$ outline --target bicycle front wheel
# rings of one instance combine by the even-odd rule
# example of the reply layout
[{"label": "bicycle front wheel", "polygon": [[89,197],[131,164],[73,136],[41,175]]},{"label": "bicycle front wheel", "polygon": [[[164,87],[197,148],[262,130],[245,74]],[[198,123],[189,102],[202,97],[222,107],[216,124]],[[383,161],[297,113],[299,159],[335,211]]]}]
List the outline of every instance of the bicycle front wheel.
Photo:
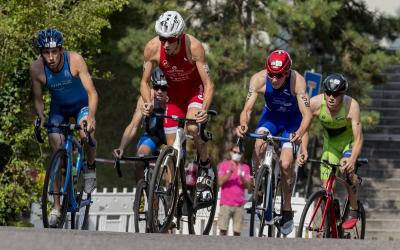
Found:
[{"label": "bicycle front wheel", "polygon": [[205,202],[200,202],[196,200],[203,192],[197,192],[196,188],[192,188],[190,193],[194,206],[192,210],[191,220],[188,220],[189,230],[189,234],[204,235],[208,235],[213,225],[217,204],[219,187],[218,186],[218,173],[215,165],[210,166],[214,174],[214,178],[213,183],[211,189],[211,194],[212,200]]},{"label": "bicycle front wheel", "polygon": [[52,227],[53,228],[62,228],[66,220],[67,211],[68,205],[68,185],[66,185],[67,178],[67,164],[68,160],[67,153],[65,149],[58,149],[52,156],[48,168],[46,172],[42,194],[42,214],[43,226],[46,228]]},{"label": "bicycle front wheel", "polygon": [[[297,237],[310,238],[330,238],[330,223],[331,213],[330,209],[331,205],[327,203],[327,198],[328,196],[325,190],[321,190],[312,194],[307,202],[302,213],[297,233]],[[327,205],[328,205],[326,213],[326,216],[324,216],[324,212]]]},{"label": "bicycle front wheel", "polygon": [[[356,224],[353,228],[349,229],[345,229],[341,228],[339,233],[341,233],[340,238],[353,239],[364,239],[365,235],[366,219],[365,211],[362,202],[358,200],[357,203],[358,203],[359,215],[358,220]],[[346,218],[348,213],[349,213],[350,207],[348,202],[344,212],[344,218]]]},{"label": "bicycle front wheel", "polygon": [[138,233],[147,233],[148,231],[147,225],[148,209],[148,198],[147,183],[142,179],[137,183],[135,197],[133,208],[134,214],[134,222],[135,232]]},{"label": "bicycle front wheel", "polygon": [[175,149],[168,145],[160,154],[156,162],[150,184],[149,195],[148,218],[149,218],[148,223],[150,232],[159,233],[166,233],[170,228],[172,220],[173,219],[176,207],[178,195],[178,178],[179,172],[176,171],[177,157]]},{"label": "bicycle front wheel", "polygon": [[[252,205],[250,211],[250,227],[249,234],[252,238],[253,236],[260,237],[264,237],[264,230],[266,223],[266,213],[268,206],[269,200],[266,193],[266,188],[268,185],[268,168],[264,166],[259,169],[256,179],[256,182],[252,198]],[[271,236],[272,232],[271,230],[268,230],[268,236]]]},{"label": "bicycle front wheel", "polygon": [[77,209],[76,211],[71,213],[71,229],[89,230],[89,214],[91,203],[91,195],[90,193],[88,194],[84,192],[84,178],[82,170],[80,173],[77,173],[76,184],[74,188],[75,192],[75,197],[74,195],[77,205]]}]

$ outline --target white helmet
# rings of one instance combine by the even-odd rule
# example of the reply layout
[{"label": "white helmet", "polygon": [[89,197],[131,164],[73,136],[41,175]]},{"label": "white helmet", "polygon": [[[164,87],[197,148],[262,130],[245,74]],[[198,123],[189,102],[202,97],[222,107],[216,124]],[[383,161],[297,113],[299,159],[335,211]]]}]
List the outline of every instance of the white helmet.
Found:
[{"label": "white helmet", "polygon": [[183,31],[185,27],[185,22],[181,15],[176,11],[166,11],[166,12],[160,15],[155,24],[155,28],[156,32],[159,36],[166,37],[178,37]]}]

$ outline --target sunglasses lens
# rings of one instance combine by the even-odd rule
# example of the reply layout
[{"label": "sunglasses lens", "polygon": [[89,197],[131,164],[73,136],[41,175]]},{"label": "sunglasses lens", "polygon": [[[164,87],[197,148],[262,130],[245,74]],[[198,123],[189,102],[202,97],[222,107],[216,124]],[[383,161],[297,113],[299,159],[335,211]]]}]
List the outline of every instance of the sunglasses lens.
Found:
[{"label": "sunglasses lens", "polygon": [[168,37],[163,37],[159,36],[159,40],[163,43],[167,42],[168,41],[169,43],[173,43],[177,41],[177,38],[175,37],[170,37],[166,38]]},{"label": "sunglasses lens", "polygon": [[272,79],[274,78],[279,79],[281,79],[283,76],[283,74],[268,74],[268,77]]},{"label": "sunglasses lens", "polygon": [[163,86],[155,86],[152,88],[156,91],[161,90],[162,91],[166,91],[167,89],[167,87]]}]

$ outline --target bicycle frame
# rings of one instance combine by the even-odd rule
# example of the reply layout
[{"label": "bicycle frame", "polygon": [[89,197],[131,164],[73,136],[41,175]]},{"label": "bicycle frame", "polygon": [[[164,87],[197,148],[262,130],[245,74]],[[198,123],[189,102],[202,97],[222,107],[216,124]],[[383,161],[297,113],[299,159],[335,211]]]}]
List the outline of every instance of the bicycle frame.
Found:
[{"label": "bicycle frame", "polygon": [[[335,180],[345,186],[348,195],[351,188],[347,181],[336,175],[337,169],[340,165],[338,164],[329,164],[326,162],[322,162],[318,161],[310,160],[310,162],[317,162],[326,164],[331,166],[331,171],[326,185],[324,188],[327,194],[326,202],[323,213],[321,224],[318,230],[321,231],[324,225],[326,219],[329,219],[330,223],[330,237],[335,238],[339,238],[338,226],[339,227],[343,224],[345,213],[344,215],[345,208],[340,215],[340,222],[338,225],[336,222],[336,210],[334,206],[333,197],[333,189]],[[310,220],[309,225],[311,225],[320,206],[322,201],[321,197],[317,203],[314,209],[312,216]],[[356,166],[355,173],[357,172],[358,167],[361,163],[356,162]],[[348,198],[347,196],[344,206],[345,207],[348,205]],[[327,218],[328,208],[331,212],[330,214],[330,218]]]},{"label": "bicycle frame", "polygon": [[[89,205],[91,202],[91,200],[84,200],[78,205],[74,192],[74,186],[73,188],[74,183],[72,171],[75,166],[76,172],[76,178],[78,179],[82,169],[83,164],[84,152],[82,146],[71,133],[67,133],[66,139],[63,147],[67,153],[66,179],[63,185],[63,189],[64,191],[61,195],[67,194],[68,200],[68,204],[69,204],[67,212],[75,212],[79,210],[79,208]],[[78,150],[77,155],[77,159],[74,167],[73,160],[73,147],[76,147]],[[50,183],[51,191],[54,184],[54,177],[53,175]],[[50,192],[50,194],[54,194],[54,192]],[[66,193],[65,190],[69,190]]]}]

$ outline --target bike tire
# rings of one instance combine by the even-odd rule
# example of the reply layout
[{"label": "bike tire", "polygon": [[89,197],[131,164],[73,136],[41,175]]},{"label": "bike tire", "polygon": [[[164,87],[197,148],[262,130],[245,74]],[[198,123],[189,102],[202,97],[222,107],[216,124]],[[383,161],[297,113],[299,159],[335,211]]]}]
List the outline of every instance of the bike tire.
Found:
[{"label": "bike tire", "polygon": [[[208,203],[204,206],[197,206],[197,202],[194,202],[195,206],[193,209],[188,209],[189,218],[193,218],[190,220],[188,220],[189,233],[199,235],[207,235],[209,234],[214,223],[214,219],[218,200],[218,193],[219,189],[218,184],[218,174],[216,166],[212,164],[210,167],[214,173],[214,178],[213,185],[211,189],[213,199]],[[192,188],[190,194],[193,202],[197,197],[196,188]],[[206,218],[204,225],[202,222],[201,222],[202,218]],[[197,223],[200,227],[195,227]]]},{"label": "bike tire", "polygon": [[[256,182],[252,198],[252,205],[250,211],[250,227],[249,234],[251,238],[255,236],[260,237],[263,235],[263,231],[265,226],[265,212],[267,208],[267,203],[268,201],[266,195],[266,190],[268,179],[268,170],[266,166],[262,166],[258,172],[256,179]],[[271,233],[272,233],[272,230],[267,230]],[[258,233],[257,230],[255,230],[258,229]]]},{"label": "bike tire", "polygon": [[[321,190],[312,194],[309,199],[308,199],[304,208],[301,216],[297,233],[297,237],[302,238],[303,236],[306,238],[330,238],[330,228],[331,206],[329,203],[328,206],[327,215],[324,221],[324,226],[323,230],[316,229],[309,227],[311,216],[317,208],[313,222],[314,222],[318,214],[320,214],[320,219],[321,223],[316,223],[316,226],[320,227],[322,223],[323,214],[324,208],[326,205],[327,198],[328,196],[325,190]],[[304,235],[302,234],[304,230]],[[321,200],[321,202],[317,201]]]},{"label": "bike tire", "polygon": [[[150,232],[157,233],[166,233],[170,228],[174,215],[177,203],[179,187],[178,186],[178,180],[179,172],[176,172],[177,156],[176,151],[173,147],[169,146],[162,150],[157,159],[150,183],[149,193],[148,222]],[[160,210],[165,213],[164,219],[160,221],[159,214]],[[171,181],[164,181],[167,177],[172,177]],[[172,172],[168,176],[162,177],[168,172]],[[168,206],[160,209],[160,200],[162,206]]]},{"label": "bike tire", "polygon": [[[88,194],[84,192],[84,180],[83,171],[81,171],[78,174],[74,189],[75,191],[75,198],[78,206],[77,211],[71,213],[71,229],[89,230],[89,215],[91,203],[91,193]],[[88,203],[87,205],[80,205],[83,203],[81,202]]]},{"label": "bike tire", "polygon": [[147,223],[148,215],[148,196],[147,183],[143,180],[145,179],[140,179],[142,180],[139,180],[136,187],[135,198],[133,205],[134,219],[134,224],[135,232],[138,233],[145,233],[149,232]]},{"label": "bike tire", "polygon": [[[52,155],[48,169],[47,167],[42,194],[41,202],[42,212],[42,216],[43,226],[46,228],[52,227],[53,228],[62,228],[65,223],[67,215],[68,203],[68,184],[67,186],[67,190],[62,190],[65,185],[67,171],[66,170],[68,159],[67,153],[65,149],[59,149]],[[50,215],[50,211],[54,208],[55,200],[55,196],[60,196],[60,207],[61,205],[60,214],[61,214],[56,224],[52,225],[49,225],[48,216]],[[63,193],[60,195],[55,195],[51,194],[55,184],[61,190],[57,193]],[[70,180],[72,178],[67,178]]]},{"label": "bike tire", "polygon": [[[355,239],[360,240],[364,239],[365,235],[366,221],[366,217],[365,210],[361,201],[359,200],[358,200],[359,216],[360,214],[358,221],[356,225],[353,229],[349,230],[345,230],[341,228],[340,229],[340,238]],[[350,208],[349,204],[347,202],[347,206],[345,208],[344,214],[343,218],[346,218]]]}]

